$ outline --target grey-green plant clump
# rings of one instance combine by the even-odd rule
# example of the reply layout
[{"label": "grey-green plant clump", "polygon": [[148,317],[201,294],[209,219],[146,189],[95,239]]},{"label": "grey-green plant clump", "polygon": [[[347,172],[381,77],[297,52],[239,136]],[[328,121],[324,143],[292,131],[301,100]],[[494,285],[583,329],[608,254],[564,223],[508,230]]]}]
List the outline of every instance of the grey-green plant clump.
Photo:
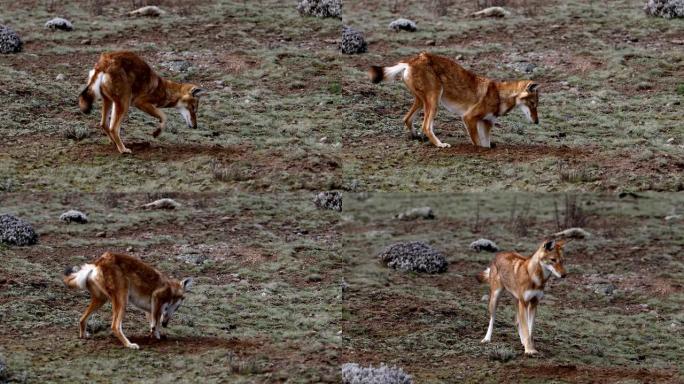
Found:
[{"label": "grey-green plant clump", "polygon": [[2,214],[0,217],[0,243],[11,245],[22,246],[33,245],[37,243],[38,239],[38,235],[34,230],[32,225],[26,221],[9,214]]},{"label": "grey-green plant clump", "polygon": [[448,264],[444,255],[439,251],[422,241],[410,241],[412,242],[399,243],[388,246],[379,253],[378,258],[389,267],[395,269],[405,272],[410,272],[427,273],[431,274],[445,272],[447,269]]}]

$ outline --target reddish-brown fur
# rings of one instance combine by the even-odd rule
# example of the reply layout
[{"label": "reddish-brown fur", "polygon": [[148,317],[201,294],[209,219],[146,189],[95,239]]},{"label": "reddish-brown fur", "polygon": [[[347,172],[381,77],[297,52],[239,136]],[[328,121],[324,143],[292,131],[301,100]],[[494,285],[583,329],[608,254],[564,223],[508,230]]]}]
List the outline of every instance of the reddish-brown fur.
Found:
[{"label": "reddish-brown fur", "polygon": [[527,354],[533,354],[537,353],[533,343],[532,334],[536,310],[544,290],[545,284],[552,273],[551,269],[555,270],[559,277],[565,277],[566,273],[563,254],[564,240],[552,241],[544,241],[532,256],[526,257],[514,252],[505,252],[497,254],[487,270],[478,275],[479,281],[488,283],[490,288],[489,303],[490,323],[487,334],[482,342],[490,342],[498,298],[504,288],[517,299],[516,321],[520,338]]},{"label": "reddish-brown fur", "polygon": [[[528,80],[498,82],[475,74],[467,70],[451,59],[424,52],[410,59],[400,62],[408,64],[408,73],[403,78],[406,85],[416,99],[403,120],[412,137],[416,136],[413,126],[414,115],[423,108],[424,112],[422,130],[433,145],[440,147],[449,147],[450,145],[442,142],[435,136],[432,128],[440,103],[446,104],[462,116],[469,136],[474,146],[491,147],[491,131],[495,118],[507,113],[517,105],[524,104],[530,111],[529,120],[538,124],[537,106],[538,100],[538,84]],[[369,71],[370,78],[375,83],[387,79],[386,68],[373,66]],[[482,127],[482,141],[478,130],[478,125]]]},{"label": "reddish-brown fur", "polygon": [[[84,338],[89,336],[86,331],[86,327],[89,316],[108,301],[112,302],[113,315],[111,328],[116,337],[127,347],[138,349],[138,345],[130,343],[124,334],[121,327],[127,303],[131,299],[134,305],[146,311],[150,326],[150,334],[159,338],[159,324],[166,326],[170,317],[162,316],[167,314],[163,310],[174,303],[181,303],[188,288],[191,283],[191,279],[185,279],[181,281],[167,277],[159,271],[136,258],[128,255],[106,252],[93,263],[84,266],[84,271],[93,270],[86,276],[85,286],[91,295],[91,303],[79,320],[79,337]],[[79,288],[77,278],[79,271],[70,268],[65,273],[63,281],[68,287]]]},{"label": "reddish-brown fur", "polygon": [[[100,126],[116,146],[120,153],[131,153],[129,149],[125,147],[120,138],[120,125],[131,104],[150,115],[159,119],[160,125],[153,133],[154,138],[159,136],[166,125],[166,115],[158,108],[181,107],[188,109],[189,117],[185,121],[193,128],[197,126],[196,118],[199,96],[205,91],[194,84],[178,83],[160,78],[142,58],[131,52],[121,51],[119,52],[103,53],[96,64],[88,84],[79,97],[79,106],[84,113],[89,113],[98,90],[93,89],[96,84],[100,74],[104,74],[99,88],[99,92],[102,98],[102,114]],[[114,110],[110,125],[107,125],[108,114]]]}]

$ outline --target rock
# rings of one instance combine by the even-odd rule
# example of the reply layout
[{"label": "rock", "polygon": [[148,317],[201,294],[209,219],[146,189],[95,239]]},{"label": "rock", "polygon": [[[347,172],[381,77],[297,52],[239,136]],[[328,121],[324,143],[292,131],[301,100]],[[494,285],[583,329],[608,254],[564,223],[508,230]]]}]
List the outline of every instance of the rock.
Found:
[{"label": "rock", "polygon": [[389,24],[389,28],[395,31],[404,31],[415,32],[417,29],[416,23],[408,19],[402,18],[400,18],[393,21]]},{"label": "rock", "polygon": [[447,261],[443,254],[422,241],[413,241],[411,242],[399,243],[391,245],[382,250],[378,256],[382,262],[391,268],[406,272],[411,271],[425,273],[439,273],[447,271]]},{"label": "rock", "polygon": [[426,40],[426,45],[429,46],[434,46],[436,45],[436,41],[434,40],[428,40],[427,42]]},{"label": "rock", "polygon": [[341,19],[342,15],[342,0],[302,0],[297,4],[297,9],[301,15],[311,16],[323,18],[327,18],[329,17]]},{"label": "rock", "polygon": [[345,26],[343,30],[340,46],[342,53],[347,54],[358,54],[367,52],[367,44],[362,33],[352,28]]},{"label": "rock", "polygon": [[70,210],[60,215],[59,220],[67,223],[71,223],[73,222],[81,224],[86,224],[88,221],[87,215],[77,210]]},{"label": "rock", "polygon": [[64,81],[66,78],[64,74],[58,74],[55,79],[57,81]]},{"label": "rock", "polygon": [[74,28],[72,24],[69,20],[62,18],[57,17],[50,20],[46,22],[44,26],[48,29],[68,31],[72,31]]},{"label": "rock", "polygon": [[81,44],[84,45],[89,45],[91,44],[91,40],[89,39],[83,39],[85,40],[81,40]]},{"label": "rock", "polygon": [[671,144],[669,145],[676,144],[676,139],[673,137],[670,138],[666,140],[666,144]]},{"label": "rock", "polygon": [[106,236],[106,232],[104,231],[102,231],[95,234],[95,236],[99,238],[105,238]]},{"label": "rock", "polygon": [[648,90],[652,89],[652,87],[651,83],[647,82],[639,82],[637,85],[637,90]]},{"label": "rock", "polygon": [[682,220],[683,216],[682,215],[674,214],[673,215],[669,215],[664,218],[666,222],[674,222]]},{"label": "rock", "polygon": [[471,13],[471,17],[506,17],[510,15],[510,12],[501,7],[496,6],[498,7],[489,7],[479,11],[472,14]]},{"label": "rock", "polygon": [[431,207],[419,207],[417,208],[413,208],[406,211],[396,216],[397,219],[402,220],[407,220],[405,221],[420,219],[434,219],[435,217],[433,211]]},{"label": "rock", "polygon": [[8,27],[0,24],[0,53],[4,54],[13,53],[17,53],[21,51],[23,46],[23,42],[19,36],[15,31]]},{"label": "rock", "polygon": [[676,18],[680,18],[684,17],[684,0],[650,0],[645,4],[644,9],[645,13],[650,16],[656,16],[665,18],[669,19]]},{"label": "rock", "polygon": [[405,373],[402,369],[395,367],[389,367],[383,364],[376,368],[371,365],[367,367],[363,367],[355,363],[347,363],[342,365],[342,384],[413,384],[411,376]]},{"label": "rock", "polygon": [[316,207],[320,209],[327,209],[339,211],[342,211],[342,193],[335,191],[331,191],[329,192],[321,192],[317,194],[313,200]]},{"label": "rock", "polygon": [[581,228],[573,227],[559,232],[554,234],[554,237],[558,238],[569,239],[585,239],[591,237],[591,234]]},{"label": "rock", "polygon": [[180,255],[175,258],[188,264],[197,265],[201,265],[208,261],[209,257],[199,252],[195,253],[190,251],[189,253],[185,253]]},{"label": "rock", "polygon": [[156,6],[145,6],[128,13],[129,16],[144,17],[159,17],[167,13]]},{"label": "rock", "polygon": [[536,64],[526,61],[521,61],[510,64],[508,64],[507,67],[511,68],[518,72],[528,74],[533,73],[537,66]]},{"label": "rock", "polygon": [[192,67],[192,63],[188,61],[182,60],[174,60],[166,62],[160,64],[164,67],[174,72],[185,72]]},{"label": "rock", "polygon": [[36,244],[38,240],[38,236],[31,225],[27,222],[9,214],[0,215],[0,243],[19,246],[32,245]]},{"label": "rock", "polygon": [[595,285],[594,292],[601,295],[606,296],[612,295],[615,291],[617,287],[611,283],[601,283]]},{"label": "rock", "polygon": [[182,205],[172,199],[168,198],[163,198],[144,205],[140,208],[147,209],[169,209],[167,210],[176,209]]},{"label": "rock", "polygon": [[130,246],[126,248],[127,253],[128,252],[132,252],[134,251],[134,247],[132,246]]},{"label": "rock", "polygon": [[495,253],[501,251],[497,244],[493,241],[487,239],[481,238],[471,243],[469,247],[473,250],[477,252],[485,251]]}]

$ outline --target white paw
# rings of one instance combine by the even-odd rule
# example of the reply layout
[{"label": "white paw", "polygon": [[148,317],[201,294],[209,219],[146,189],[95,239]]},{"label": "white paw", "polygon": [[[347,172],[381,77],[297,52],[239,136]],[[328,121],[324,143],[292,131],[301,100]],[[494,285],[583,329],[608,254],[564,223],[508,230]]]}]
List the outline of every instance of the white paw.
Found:
[{"label": "white paw", "polygon": [[447,143],[441,143],[437,145],[440,148],[447,148],[451,147],[451,145]]},{"label": "white paw", "polygon": [[133,152],[130,149],[126,148],[125,148],[120,152],[123,154],[130,154]]},{"label": "white paw", "polygon": [[534,349],[530,350],[527,350],[525,351],[525,355],[534,355],[538,353],[538,351]]},{"label": "white paw", "polygon": [[127,347],[131,349],[139,350],[137,349],[139,349],[139,345],[134,343],[129,343]]},{"label": "white paw", "polygon": [[485,337],[485,339],[484,337],[481,341],[481,343],[488,343],[492,340],[490,339]]}]

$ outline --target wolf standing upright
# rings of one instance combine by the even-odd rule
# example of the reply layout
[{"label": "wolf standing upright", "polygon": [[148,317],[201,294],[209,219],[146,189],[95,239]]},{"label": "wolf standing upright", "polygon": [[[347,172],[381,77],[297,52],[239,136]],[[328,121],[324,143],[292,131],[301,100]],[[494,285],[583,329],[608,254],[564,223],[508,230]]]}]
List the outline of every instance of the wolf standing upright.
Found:
[{"label": "wolf standing upright", "polygon": [[526,354],[537,354],[532,337],[537,305],[543,296],[545,284],[551,274],[559,278],[565,277],[563,250],[564,240],[548,240],[541,244],[537,251],[529,258],[514,252],[505,252],[497,254],[489,267],[478,275],[478,281],[486,282],[490,285],[489,304],[490,321],[487,332],[482,342],[489,342],[492,336],[498,298],[504,288],[517,299],[516,322],[520,338]]},{"label": "wolf standing upright", "polygon": [[[178,83],[163,79],[157,75],[145,61],[134,53],[121,51],[102,54],[95,66],[90,72],[87,86],[81,93],[79,99],[79,105],[82,112],[89,113],[95,99],[102,99],[102,114],[100,126],[116,146],[120,153],[132,153],[129,149],[125,147],[120,138],[120,125],[129,108],[131,103],[144,112],[159,119],[160,123],[158,128],[153,133],[154,138],[160,135],[166,124],[166,115],[158,108],[167,108],[174,107],[178,109],[189,127],[196,128],[197,124],[196,117],[198,106],[199,98],[205,91],[194,84]],[[110,111],[112,116],[110,124],[107,124]]]},{"label": "wolf standing upright", "polygon": [[421,109],[425,110],[422,129],[433,145],[441,148],[450,147],[448,143],[442,143],[433,133],[434,120],[440,103],[448,110],[462,116],[468,135],[475,146],[491,148],[491,129],[498,117],[506,114],[517,105],[531,122],[538,124],[537,106],[539,84],[528,80],[498,82],[475,74],[465,69],[451,59],[423,52],[417,56],[390,67],[382,67],[374,66],[370,68],[369,74],[373,83],[389,80],[400,74],[406,85],[415,97],[413,105],[403,120],[412,137],[416,137],[413,125],[415,114]]},{"label": "wolf standing upright", "polygon": [[92,264],[85,264],[79,269],[72,267],[66,269],[63,281],[70,288],[86,289],[90,292],[92,301],[80,319],[79,324],[79,337],[87,338],[86,326],[89,316],[109,300],[112,302],[113,317],[111,327],[114,334],[127,348],[138,349],[138,345],[130,342],[124,334],[122,328],[122,323],[128,301],[137,307],[145,311],[150,324],[150,333],[158,340],[161,336],[159,330],[159,323],[165,328],[175,312],[181,305],[192,283],[192,278],[187,278],[180,281],[166,277],[162,273],[134,257],[127,255],[106,252]]}]

